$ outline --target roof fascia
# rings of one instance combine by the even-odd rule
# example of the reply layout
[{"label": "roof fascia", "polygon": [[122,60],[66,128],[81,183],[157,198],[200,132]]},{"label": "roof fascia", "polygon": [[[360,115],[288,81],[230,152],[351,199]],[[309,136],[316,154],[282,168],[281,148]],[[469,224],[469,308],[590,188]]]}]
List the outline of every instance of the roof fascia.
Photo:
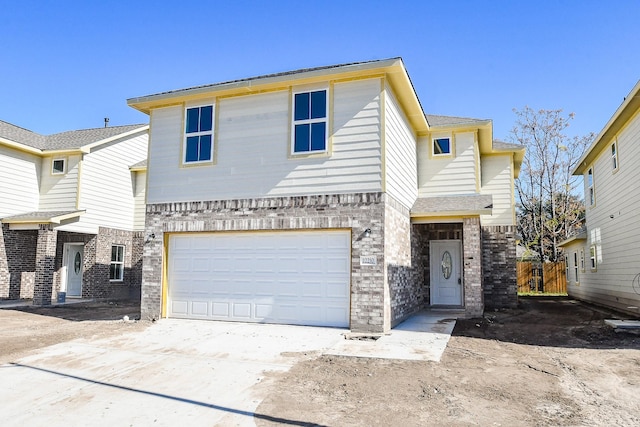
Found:
[{"label": "roof fascia", "polygon": [[578,162],[572,173],[574,175],[578,175],[583,174],[590,164],[594,162],[597,157],[600,153],[611,140],[624,126],[640,109],[640,82],[639,80],[597,136],[594,141]]},{"label": "roof fascia", "polygon": [[109,143],[113,141],[146,131],[149,129],[149,125],[145,125],[138,128],[112,136],[112,137],[107,138],[88,144],[81,146],[80,149],[83,153],[89,153],[93,148]]},{"label": "roof fascia", "polygon": [[23,144],[19,143],[0,137],[0,144],[4,145],[10,148],[32,154],[40,155],[44,154],[42,150]]},{"label": "roof fascia", "polygon": [[188,101],[214,97],[222,97],[254,94],[277,90],[284,90],[293,85],[299,85],[330,81],[345,81],[370,77],[383,76],[393,89],[407,116],[417,133],[428,131],[428,125],[421,106],[407,72],[401,59],[395,58],[391,59],[308,71],[298,73],[259,78],[227,83],[204,86],[133,98],[127,100],[128,105],[146,114],[150,113],[151,109],[181,104]]}]

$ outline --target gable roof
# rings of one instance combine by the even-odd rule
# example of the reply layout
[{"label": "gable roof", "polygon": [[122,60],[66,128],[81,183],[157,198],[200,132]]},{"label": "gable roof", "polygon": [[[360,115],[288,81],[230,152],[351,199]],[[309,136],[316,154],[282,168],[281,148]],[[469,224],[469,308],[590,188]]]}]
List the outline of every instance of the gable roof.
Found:
[{"label": "gable roof", "polygon": [[254,94],[278,90],[287,90],[289,86],[325,82],[329,80],[338,81],[384,76],[386,81],[393,89],[397,99],[414,129],[418,132],[427,132],[429,127],[423,111],[401,57],[387,59],[359,62],[302,69],[198,86],[132,98],[127,100],[128,105],[146,114],[155,108],[177,105],[193,100],[201,100],[214,97]]},{"label": "gable roof", "polygon": [[465,125],[484,125],[491,120],[485,119],[481,119],[461,117],[449,116],[437,115],[433,115],[427,114],[426,117],[427,121],[431,127],[451,127]]},{"label": "gable roof", "polygon": [[88,150],[98,145],[109,142],[115,139],[148,129],[148,124],[139,124],[88,129],[63,132],[47,136],[39,134],[0,120],[0,143],[4,143],[8,145],[16,145],[20,148],[27,148],[34,152],[45,153],[48,151],[69,150]]},{"label": "gable roof", "polygon": [[609,143],[612,139],[640,109],[640,79],[628,95],[624,99],[622,103],[600,132],[587,150],[579,160],[573,172],[574,175],[583,174],[587,168],[596,158],[599,154]]}]

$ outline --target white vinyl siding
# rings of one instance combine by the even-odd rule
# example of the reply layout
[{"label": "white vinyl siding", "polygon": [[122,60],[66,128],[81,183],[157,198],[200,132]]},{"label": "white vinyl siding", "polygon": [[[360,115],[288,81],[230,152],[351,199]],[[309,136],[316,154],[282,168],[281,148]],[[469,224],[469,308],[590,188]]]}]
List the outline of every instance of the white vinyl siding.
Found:
[{"label": "white vinyl siding", "polygon": [[75,210],[77,205],[78,174],[81,155],[69,155],[66,159],[66,173],[53,175],[51,174],[53,157],[46,157],[42,159],[42,165],[44,173],[41,173],[40,186],[40,197],[39,210],[59,211],[70,210]]},{"label": "white vinyl siding", "polygon": [[133,230],[138,231],[144,230],[145,226],[146,204],[146,172],[142,171],[137,171],[134,175],[135,180],[134,183],[134,209]]},{"label": "white vinyl siding", "polygon": [[432,149],[432,138],[441,134],[430,135],[418,138],[418,189],[420,197],[440,195],[469,194],[477,192],[477,149],[474,132],[453,133],[454,155],[451,157],[434,157],[430,156]]},{"label": "white vinyl siding", "polygon": [[119,140],[99,147],[84,156],[80,181],[80,194],[78,208],[86,210],[85,214],[81,216],[79,221],[59,228],[59,230],[92,233],[97,233],[99,226],[128,230],[134,230],[134,189],[135,173],[129,169],[130,165],[137,163],[146,157],[148,136],[145,132],[123,140]]},{"label": "white vinyl siding", "polygon": [[274,196],[381,191],[380,79],[371,79],[353,82],[334,84],[332,97],[333,115],[328,121],[334,125],[328,132],[329,144],[327,155],[313,158],[290,157],[290,92],[286,91],[219,99],[216,103],[217,112],[216,164],[199,168],[180,167],[180,150],[182,138],[182,122],[183,108],[179,106],[152,110],[151,118],[151,143],[148,174],[148,203],[265,197]]},{"label": "white vinyl siding", "polygon": [[[620,166],[616,173],[612,173],[611,142],[606,144],[592,165],[597,191],[596,205],[586,210],[588,237],[585,247],[585,271],[582,275],[579,289],[569,290],[572,296],[623,309],[628,311],[631,306],[640,306],[640,296],[633,291],[632,282],[635,276],[640,273],[640,176],[640,113],[636,115],[617,136],[617,149]],[[591,245],[596,245],[597,269],[593,272],[590,267],[590,254],[589,250]]]},{"label": "white vinyl siding", "polygon": [[7,147],[0,146],[0,181],[2,184],[0,187],[0,218],[11,215],[38,210],[39,194],[39,186],[38,177],[40,173],[40,169],[41,159],[34,155],[11,149]]},{"label": "white vinyl siding", "polygon": [[493,206],[491,215],[482,215],[481,220],[483,225],[515,225],[514,198],[512,180],[512,159],[511,155],[494,155],[492,156],[483,156],[481,162],[481,194],[492,195]]},{"label": "white vinyl siding", "polygon": [[410,209],[413,205],[417,197],[417,182],[416,137],[396,99],[389,87],[385,87],[385,144],[386,152],[385,156],[386,172],[386,193],[398,200],[406,207]]}]

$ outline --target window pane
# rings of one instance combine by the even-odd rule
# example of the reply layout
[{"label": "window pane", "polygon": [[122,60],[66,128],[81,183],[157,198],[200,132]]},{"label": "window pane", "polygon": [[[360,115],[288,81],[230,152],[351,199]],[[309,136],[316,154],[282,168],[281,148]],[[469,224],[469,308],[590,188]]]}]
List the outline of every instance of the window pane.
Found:
[{"label": "window pane", "polygon": [[189,137],[187,138],[185,158],[185,162],[191,162],[198,161],[198,153],[199,137],[195,136],[196,137]]},{"label": "window pane", "polygon": [[191,108],[187,110],[186,121],[186,133],[198,132],[199,114],[199,108]]},{"label": "window pane", "polygon": [[53,172],[56,173],[64,173],[64,160],[54,160],[53,163]]},{"label": "window pane", "polygon": [[204,106],[206,107],[201,107],[200,112],[200,131],[204,132],[205,131],[211,131],[213,122],[212,118],[213,108],[212,106]]},{"label": "window pane", "polygon": [[124,246],[117,246],[117,259],[115,259],[119,262],[123,262],[124,258],[123,256],[124,254]]},{"label": "window pane", "polygon": [[111,260],[112,262],[117,261],[117,246],[112,246],[111,256]]},{"label": "window pane", "polygon": [[313,123],[311,129],[311,150],[314,151],[318,150],[323,151],[325,150],[326,140],[326,123]]},{"label": "window pane", "polygon": [[450,154],[450,142],[449,138],[436,138],[438,139],[434,139],[434,154]]},{"label": "window pane", "polygon": [[295,133],[294,152],[305,152],[310,150],[310,124],[304,124],[302,125],[295,125]]},{"label": "window pane", "polygon": [[304,120],[309,119],[309,108],[310,110],[309,103],[310,105],[309,97],[309,93],[300,93],[295,95],[295,103],[294,120]]},{"label": "window pane", "polygon": [[118,278],[117,275],[117,268],[115,264],[111,264],[110,266],[110,270],[109,279],[111,280],[115,280]]},{"label": "window pane", "polygon": [[211,160],[211,154],[212,140],[211,135],[204,135],[200,137],[200,146],[199,161],[207,161]]},{"label": "window pane", "polygon": [[326,91],[321,91],[311,92],[311,118],[313,119],[326,117]]}]

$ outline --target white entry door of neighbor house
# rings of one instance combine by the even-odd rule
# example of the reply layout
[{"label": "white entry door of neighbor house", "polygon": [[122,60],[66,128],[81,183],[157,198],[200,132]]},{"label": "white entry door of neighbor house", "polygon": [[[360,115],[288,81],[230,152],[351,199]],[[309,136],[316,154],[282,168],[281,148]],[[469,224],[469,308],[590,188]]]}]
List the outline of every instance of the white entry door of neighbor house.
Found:
[{"label": "white entry door of neighbor house", "polygon": [[82,292],[83,261],[84,246],[81,244],[65,244],[65,255],[66,277],[66,293],[68,297],[82,297]]},{"label": "white entry door of neighbor house", "polygon": [[349,231],[335,230],[318,231],[252,232],[195,233],[171,235],[169,239],[168,264],[168,290],[167,313],[168,317],[235,321],[347,327],[349,323],[351,260],[351,236]]},{"label": "white entry door of neighbor house", "polygon": [[431,305],[462,306],[463,288],[463,282],[461,266],[461,242],[457,240],[448,240],[444,241],[430,241],[430,287]]}]

